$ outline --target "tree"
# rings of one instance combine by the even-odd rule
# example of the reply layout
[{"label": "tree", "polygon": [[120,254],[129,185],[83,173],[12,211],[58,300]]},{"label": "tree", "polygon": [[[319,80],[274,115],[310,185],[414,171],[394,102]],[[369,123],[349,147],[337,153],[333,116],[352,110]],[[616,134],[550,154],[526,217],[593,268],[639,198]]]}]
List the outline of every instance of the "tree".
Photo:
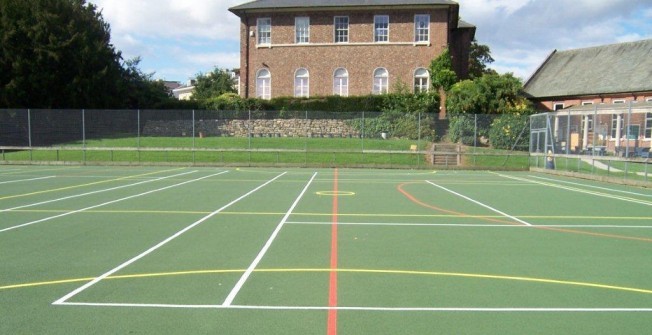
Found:
[{"label": "tree", "polygon": [[523,85],[519,79],[509,73],[504,75],[492,74],[487,74],[474,80],[466,80],[456,84],[452,88],[449,93],[447,103],[447,109],[452,114],[498,114],[513,113],[528,107],[529,105],[526,99],[522,96]]},{"label": "tree", "polygon": [[136,109],[139,108],[157,108],[162,104],[171,99],[163,82],[161,81],[153,80],[154,73],[143,73],[138,67],[141,60],[139,56],[130,60],[125,61],[124,66],[123,81],[122,85],[124,86],[126,108]]},{"label": "tree", "polygon": [[87,4],[85,0],[2,0],[0,4],[0,107],[25,108],[114,108],[123,106],[123,70],[120,63],[121,55],[110,43],[110,28],[93,4]]},{"label": "tree", "polygon": [[229,72],[226,69],[214,68],[215,69],[207,74],[201,73],[197,75],[195,87],[192,98],[196,100],[207,100],[211,98],[218,97],[225,93],[236,93],[237,91],[234,87],[235,83]]},{"label": "tree", "polygon": [[458,80],[458,78],[452,66],[452,60],[449,49],[447,47],[438,57],[431,62],[430,69],[431,86],[440,94],[440,111],[439,118],[444,119],[447,113],[446,106],[447,93]]},{"label": "tree", "polygon": [[446,48],[438,57],[431,62],[430,68],[430,72],[432,87],[439,91],[446,91],[450,90],[453,85],[458,81],[457,75],[453,69],[452,63],[452,59],[448,48]]},{"label": "tree", "polygon": [[480,44],[474,39],[471,44],[470,50],[469,63],[469,75],[470,79],[478,78],[486,74],[498,74],[492,69],[488,68],[488,65],[494,62],[494,60],[491,56],[491,52],[489,46]]}]

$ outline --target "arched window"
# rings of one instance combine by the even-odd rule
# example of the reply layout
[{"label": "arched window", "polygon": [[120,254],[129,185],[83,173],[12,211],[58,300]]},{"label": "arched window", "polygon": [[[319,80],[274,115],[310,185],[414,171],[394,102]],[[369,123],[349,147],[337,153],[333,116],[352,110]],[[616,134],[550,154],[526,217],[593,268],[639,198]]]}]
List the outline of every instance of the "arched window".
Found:
[{"label": "arched window", "polygon": [[271,72],[267,69],[262,69],[257,72],[256,81],[256,97],[259,98],[269,100],[271,99]]},{"label": "arched window", "polygon": [[383,94],[388,93],[389,82],[388,81],[389,76],[388,71],[384,68],[379,68],[374,71],[373,87],[372,94]]},{"label": "arched window", "polygon": [[427,69],[423,68],[419,68],[415,71],[414,76],[414,93],[425,93],[429,91],[429,73]]},{"label": "arched window", "polygon": [[339,68],[334,72],[333,89],[333,94],[335,95],[347,97],[348,95],[348,71],[343,68]]},{"label": "arched window", "polygon": [[309,73],[306,69],[302,68],[295,71],[294,90],[294,97],[309,97]]}]

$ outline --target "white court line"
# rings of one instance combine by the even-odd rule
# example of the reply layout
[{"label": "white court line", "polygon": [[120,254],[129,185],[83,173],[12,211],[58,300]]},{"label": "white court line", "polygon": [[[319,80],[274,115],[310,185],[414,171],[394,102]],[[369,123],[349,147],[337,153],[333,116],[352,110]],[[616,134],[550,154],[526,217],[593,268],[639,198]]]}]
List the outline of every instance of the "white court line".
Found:
[{"label": "white court line", "polygon": [[19,206],[6,209],[0,209],[0,213],[4,212],[9,211],[31,207],[54,202],[95,194],[124,188],[138,185],[146,183],[158,181],[171,178],[185,175],[198,172],[196,169],[192,171],[186,172],[168,176],[160,177],[156,178],[125,185],[110,188],[78,194],[50,200],[24,205]]},{"label": "white court line", "polygon": [[[368,226],[406,226],[431,227],[478,228],[526,228],[530,227],[545,228],[594,228],[617,229],[623,228],[630,229],[652,229],[652,226],[639,226],[597,225],[536,225],[532,224],[529,226],[524,225],[486,224],[443,224],[421,223],[390,223],[368,222],[339,222],[337,224],[355,226],[355,225]],[[306,225],[332,225],[332,222],[304,221],[290,221],[285,224]]]},{"label": "white court line", "polygon": [[55,178],[55,176],[49,176],[45,177],[33,178],[29,179],[15,180],[10,181],[0,182],[0,184],[5,184],[22,182],[29,181],[41,180],[46,179]]},{"label": "white court line", "polygon": [[156,192],[161,191],[193,182],[205,179],[210,177],[215,176],[229,172],[227,171],[222,171],[222,172],[199,178],[183,182],[176,184],[153,190],[122,198],[106,202],[96,205],[76,210],[45,218],[14,226],[0,230],[0,233],[32,225],[38,223],[62,217],[78,213],[92,209],[134,198],[150,194]]},{"label": "white court line", "polygon": [[334,307],[318,306],[266,306],[244,305],[193,305],[171,304],[141,304],[119,303],[86,303],[64,302],[58,305],[77,306],[102,307],[157,308],[196,309],[221,309],[244,310],[298,311],[326,311],[330,310],[347,311],[368,311],[391,312],[455,312],[478,313],[493,313],[497,312],[508,313],[620,313],[648,313],[652,312],[652,308],[611,308],[607,307],[589,308],[547,308],[531,307],[485,308],[463,307],[375,307],[371,306],[367,307],[341,306]]},{"label": "white court line", "polygon": [[230,306],[237,295],[251,274],[255,269],[266,253],[279,233],[289,217],[304,195],[309,187],[317,176],[316,171],[289,209],[256,257],[241,277],[229,294],[223,303],[224,306]]},{"label": "white court line", "polygon": [[556,182],[579,186],[591,188],[603,190],[610,192],[620,193],[633,195],[647,197],[652,197],[652,195],[648,194],[639,193],[628,191],[614,189],[603,187],[593,185],[589,185],[581,183],[572,182],[563,180],[559,180],[531,175],[529,177],[543,180],[551,182]]},{"label": "white court line", "polygon": [[74,290],[51,304],[55,305],[61,305],[71,298],[90,287],[109,276],[117,272],[144,257],[166,244],[193,228],[197,226],[231,206],[278,179],[288,172],[283,172],[283,173],[270,180],[232,201],[220,208],[205,216],[192,224],[181,230],[152,247],[138,255],[112,269],[82,286]]},{"label": "white court line", "polygon": [[430,181],[425,181],[428,183],[434,186],[467,200],[481,206],[501,215],[523,224],[527,226],[532,226],[532,224],[508,214],[505,213],[492,207],[470,198],[459,193],[453,191],[442,186],[436,184]]},{"label": "white court line", "polygon": [[599,192],[566,186],[553,183],[539,181],[523,178],[517,177],[496,173],[498,175],[505,178],[516,180],[524,181],[532,183],[561,189],[581,193],[602,197],[607,198],[621,200],[627,202],[640,204],[648,206],[652,206],[652,202],[638,199]]}]

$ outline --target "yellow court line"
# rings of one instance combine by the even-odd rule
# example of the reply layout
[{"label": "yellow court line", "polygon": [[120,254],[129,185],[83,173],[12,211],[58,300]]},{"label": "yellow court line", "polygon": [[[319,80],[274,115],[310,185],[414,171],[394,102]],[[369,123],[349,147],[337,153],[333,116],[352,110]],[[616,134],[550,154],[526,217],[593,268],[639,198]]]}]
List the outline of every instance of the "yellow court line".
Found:
[{"label": "yellow court line", "polygon": [[81,167],[79,166],[69,166],[65,167],[55,168],[44,169],[40,169],[28,170],[30,171],[25,170],[13,171],[5,173],[0,173],[0,175],[4,176],[5,175],[24,174],[28,174],[34,172],[46,172],[64,170],[74,169],[78,169]]},{"label": "yellow court line", "polygon": [[[464,273],[399,270],[350,269],[300,269],[257,269],[253,272],[260,273],[329,273],[333,271],[340,273],[369,274],[384,274],[443,277],[451,277],[481,279],[503,280],[574,286],[587,287],[600,289],[622,291],[646,294],[652,294],[652,290],[595,283],[528,277]],[[138,274],[111,276],[104,278],[109,280],[143,278],[162,277],[206,274],[217,274],[242,273],[247,270],[233,270],[202,270]],[[33,287],[91,281],[96,278],[87,277],[83,278],[59,280],[0,286],[0,290],[4,290]]]},{"label": "yellow court line", "polygon": [[76,185],[65,187],[34,192],[22,194],[0,197],[0,200],[10,199],[14,198],[23,197],[34,195],[54,192],[59,191],[72,189],[89,186],[107,183],[122,180],[140,177],[149,175],[186,169],[185,167],[183,168],[178,168],[166,170],[157,171],[136,175],[122,177],[114,179],[105,180],[84,184]]}]

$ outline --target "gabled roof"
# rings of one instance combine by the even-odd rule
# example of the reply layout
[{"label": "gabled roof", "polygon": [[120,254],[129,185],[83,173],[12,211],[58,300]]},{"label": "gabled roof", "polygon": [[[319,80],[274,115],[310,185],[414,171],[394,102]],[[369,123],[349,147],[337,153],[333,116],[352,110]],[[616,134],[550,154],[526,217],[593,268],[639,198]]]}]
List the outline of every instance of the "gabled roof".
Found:
[{"label": "gabled roof", "polygon": [[593,95],[652,91],[652,39],[639,41],[557,52],[555,49],[551,54],[526,83],[524,89],[526,94],[533,98],[543,98]]},{"label": "gabled roof", "polygon": [[258,0],[253,1],[229,8],[230,11],[236,14],[247,11],[252,10],[286,9],[301,8],[337,8],[342,9],[354,7],[387,6],[396,6],[449,5],[458,5],[456,2],[448,0]]}]

